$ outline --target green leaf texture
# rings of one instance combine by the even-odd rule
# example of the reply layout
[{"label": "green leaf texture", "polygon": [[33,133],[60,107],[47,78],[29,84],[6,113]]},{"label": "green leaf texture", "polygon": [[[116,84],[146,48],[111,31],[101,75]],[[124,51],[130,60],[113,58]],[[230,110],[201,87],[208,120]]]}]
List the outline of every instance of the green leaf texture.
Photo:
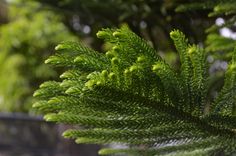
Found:
[{"label": "green leaf texture", "polygon": [[161,155],[179,155],[184,156],[201,155],[215,155],[221,153],[228,155],[236,154],[236,116],[236,107],[234,90],[236,87],[235,79],[236,74],[235,55],[226,73],[225,84],[220,94],[211,105],[209,113],[204,111],[205,107],[209,105],[206,100],[206,96],[208,85],[207,67],[205,53],[204,49],[196,45],[189,44],[184,34],[177,30],[172,31],[170,35],[179,54],[181,63],[181,69],[178,73],[160,57],[157,52],[145,41],[133,33],[126,26],[119,29],[103,29],[97,33],[98,38],[103,39],[113,46],[105,53],[99,53],[78,43],[66,42],[60,44],[56,47],[57,53],[49,58],[46,63],[56,66],[61,66],[67,69],[61,76],[61,82],[52,81],[43,83],[34,95],[39,100],[34,105],[35,108],[45,114],[45,120],[55,122],[81,126],[79,128],[69,129],[63,133],[64,137],[75,139],[77,143],[116,144],[121,144],[123,148],[118,149],[106,148],[99,151],[99,155],[114,155],[119,154],[147,156]]}]

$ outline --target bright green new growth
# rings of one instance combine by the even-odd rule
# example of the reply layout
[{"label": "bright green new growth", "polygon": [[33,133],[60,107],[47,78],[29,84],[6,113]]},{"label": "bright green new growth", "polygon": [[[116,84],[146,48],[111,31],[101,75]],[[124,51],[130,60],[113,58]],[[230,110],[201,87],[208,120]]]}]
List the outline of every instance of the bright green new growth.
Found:
[{"label": "bright green new growth", "polygon": [[45,113],[45,120],[61,123],[65,123],[82,126],[83,128],[67,130],[63,135],[67,138],[76,139],[76,143],[93,143],[102,144],[119,143],[127,146],[121,149],[101,149],[98,154],[105,155],[121,153],[131,155],[149,156],[158,155],[208,155],[220,153],[227,155],[235,154],[236,148],[236,112],[235,96],[234,92],[236,87],[236,49],[234,52],[234,56],[230,65],[226,73],[225,84],[219,95],[210,106],[210,110],[205,108],[209,105],[207,101],[207,90],[208,86],[207,77],[206,59],[204,51],[201,47],[189,44],[183,33],[177,30],[172,31],[170,35],[180,56],[181,66],[180,74],[178,73],[163,60],[153,48],[127,28],[125,27],[119,29],[105,29],[97,33],[98,37],[114,45],[106,54],[99,53],[80,44],[76,43],[66,42],[56,46],[57,54],[49,58],[46,62],[55,66],[68,67],[67,71],[61,75],[62,82],[51,81],[43,83],[35,93],[34,96],[40,99],[33,107]]}]

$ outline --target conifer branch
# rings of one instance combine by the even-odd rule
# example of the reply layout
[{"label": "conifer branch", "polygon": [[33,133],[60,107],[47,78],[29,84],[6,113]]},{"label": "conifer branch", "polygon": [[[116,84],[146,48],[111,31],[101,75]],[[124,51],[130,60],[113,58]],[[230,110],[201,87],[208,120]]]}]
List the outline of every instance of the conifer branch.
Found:
[{"label": "conifer branch", "polygon": [[80,44],[69,42],[62,43],[56,48],[57,52],[56,56],[52,56],[45,62],[57,66],[61,66],[69,68],[59,77],[63,80],[60,82],[49,81],[41,85],[34,95],[39,101],[34,104],[34,108],[45,114],[46,121],[78,125],[84,129],[75,128],[71,130],[67,130],[63,135],[68,138],[75,139],[77,143],[95,143],[99,144],[120,143],[125,145],[130,148],[124,149],[102,149],[99,153],[103,155],[121,153],[125,153],[131,155],[166,155],[170,154],[179,155],[204,155],[215,154],[222,152],[227,155],[235,153],[236,137],[235,126],[235,99],[234,95],[235,83],[235,64],[236,60],[235,53],[226,73],[225,84],[220,94],[211,105],[210,113],[207,114],[203,111],[207,105],[206,98],[208,79],[205,49],[195,45],[190,45],[184,34],[176,29],[170,33],[180,57],[181,67],[179,74],[159,56],[157,52],[142,39],[137,36],[126,27],[119,29],[104,29],[96,34],[98,37],[110,43],[113,47],[104,54],[100,53],[85,47]]}]

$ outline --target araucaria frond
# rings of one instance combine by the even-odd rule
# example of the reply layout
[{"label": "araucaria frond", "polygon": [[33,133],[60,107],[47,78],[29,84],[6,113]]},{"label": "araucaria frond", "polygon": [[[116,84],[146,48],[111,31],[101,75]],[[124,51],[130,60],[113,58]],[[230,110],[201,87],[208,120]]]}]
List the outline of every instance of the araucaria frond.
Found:
[{"label": "araucaria frond", "polygon": [[103,39],[111,44],[113,47],[104,54],[95,51],[80,44],[67,42],[60,44],[56,47],[57,54],[49,58],[45,63],[68,68],[68,70],[61,75],[62,82],[51,81],[43,83],[34,95],[39,99],[34,105],[35,108],[45,113],[45,120],[50,121],[79,125],[83,127],[82,129],[75,129],[67,130],[63,135],[68,138],[76,139],[76,143],[95,143],[102,144],[119,143],[125,145],[123,149],[103,149],[98,152],[102,155],[122,153],[130,155],[150,156],[157,155],[213,155],[221,153],[228,155],[236,154],[236,105],[235,101],[236,77],[236,50],[226,73],[225,84],[219,95],[210,106],[210,109],[206,109],[209,105],[209,101],[207,101],[207,95],[208,81],[206,59],[204,49],[196,45],[190,45],[183,33],[177,30],[172,31],[170,35],[180,56],[181,66],[180,72],[176,71],[161,58],[155,50],[151,47],[142,39],[129,30],[126,26],[120,29],[104,29],[97,33],[98,38]]}]

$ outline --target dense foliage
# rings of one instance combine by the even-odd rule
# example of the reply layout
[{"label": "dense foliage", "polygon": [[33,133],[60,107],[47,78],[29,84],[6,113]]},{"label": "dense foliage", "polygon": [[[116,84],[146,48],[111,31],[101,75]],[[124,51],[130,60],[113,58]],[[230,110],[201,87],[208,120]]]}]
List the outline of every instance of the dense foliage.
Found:
[{"label": "dense foliage", "polygon": [[[149,155],[236,155],[236,127],[235,123],[236,107],[235,101],[236,75],[236,24],[236,0],[230,0],[90,0],[16,0],[8,1],[0,0],[0,111],[22,111],[27,112],[32,102],[31,94],[39,84],[46,80],[35,93],[36,102],[33,107],[44,114],[47,121],[70,124],[75,126],[63,133],[64,137],[75,139],[77,143],[91,143],[115,145],[122,145],[115,148],[106,148],[99,151],[101,155],[117,154],[138,155],[142,156]],[[56,53],[45,62],[64,72],[59,78],[57,72],[42,62],[53,52],[52,48],[63,40],[67,40],[56,47]],[[94,50],[76,42],[69,42],[69,40],[77,40],[73,35],[79,35],[83,42],[99,50]],[[94,35],[103,27],[108,27],[112,29],[103,29],[97,33],[98,38],[103,39],[105,43],[100,40],[95,40]],[[118,30],[116,26],[128,24],[130,28],[125,26]],[[52,79],[56,81],[47,81]]]},{"label": "dense foliage", "polygon": [[126,27],[119,29],[104,29],[97,33],[98,38],[101,38],[110,43],[111,47],[105,54],[97,52],[78,43],[70,42],[65,42],[56,46],[57,54],[48,58],[45,62],[57,66],[61,66],[69,69],[60,76],[63,81],[51,81],[43,83],[40,87],[33,95],[39,99],[34,105],[35,108],[43,112],[47,121],[52,121],[62,123],[66,123],[83,126],[83,128],[76,128],[66,131],[63,135],[68,138],[76,139],[76,143],[96,143],[100,144],[115,143],[119,143],[125,145],[122,149],[103,149],[98,152],[102,155],[121,153],[132,155],[213,155],[220,154],[231,155],[235,154],[236,148],[235,120],[236,108],[235,102],[236,50],[234,50],[232,59],[226,71],[224,85],[218,96],[212,100],[208,95],[211,77],[208,76],[207,54],[203,48],[194,44],[190,44],[182,32],[175,30],[170,33],[171,38],[179,55],[181,65],[180,70],[176,70],[165,62],[153,48],[143,40],[132,32]]}]

